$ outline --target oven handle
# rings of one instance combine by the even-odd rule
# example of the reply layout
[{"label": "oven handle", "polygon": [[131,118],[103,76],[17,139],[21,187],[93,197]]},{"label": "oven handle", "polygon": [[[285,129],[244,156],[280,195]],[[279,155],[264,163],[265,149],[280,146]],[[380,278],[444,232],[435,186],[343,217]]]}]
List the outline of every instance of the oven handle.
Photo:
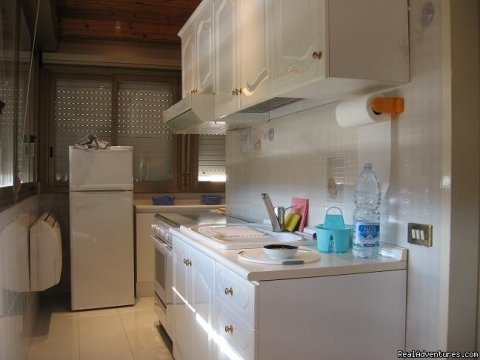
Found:
[{"label": "oven handle", "polygon": [[172,246],[151,235],[152,236],[150,236],[153,241],[156,248],[160,251],[166,255],[168,255],[167,252],[171,252],[173,250]]}]

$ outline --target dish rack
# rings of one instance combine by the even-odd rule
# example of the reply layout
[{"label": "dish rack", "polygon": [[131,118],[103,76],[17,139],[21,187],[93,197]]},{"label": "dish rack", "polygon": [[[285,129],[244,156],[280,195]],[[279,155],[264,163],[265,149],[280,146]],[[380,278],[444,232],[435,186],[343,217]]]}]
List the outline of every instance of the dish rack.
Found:
[{"label": "dish rack", "polygon": [[271,236],[263,232],[248,226],[239,225],[237,226],[208,226],[198,227],[197,231],[202,234],[217,238],[217,239],[226,241],[238,239],[242,239],[246,240],[251,239],[266,239],[271,238]]}]

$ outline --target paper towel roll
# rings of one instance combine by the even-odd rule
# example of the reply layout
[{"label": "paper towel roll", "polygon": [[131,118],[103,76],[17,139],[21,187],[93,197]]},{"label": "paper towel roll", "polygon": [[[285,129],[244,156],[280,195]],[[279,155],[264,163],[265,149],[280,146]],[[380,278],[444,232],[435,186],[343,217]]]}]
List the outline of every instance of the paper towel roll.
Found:
[{"label": "paper towel roll", "polygon": [[336,108],[336,117],[338,124],[342,127],[351,127],[372,124],[392,119],[390,114],[375,114],[371,107],[371,100],[379,95],[368,95],[359,97],[339,103]]}]

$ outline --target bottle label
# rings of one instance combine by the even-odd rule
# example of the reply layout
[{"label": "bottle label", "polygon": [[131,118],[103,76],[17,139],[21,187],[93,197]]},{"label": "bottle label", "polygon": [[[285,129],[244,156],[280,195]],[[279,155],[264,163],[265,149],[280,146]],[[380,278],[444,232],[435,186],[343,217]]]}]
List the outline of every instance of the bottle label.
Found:
[{"label": "bottle label", "polygon": [[354,232],[352,244],[354,249],[369,248],[379,247],[380,223],[376,222],[355,222],[354,228]]}]

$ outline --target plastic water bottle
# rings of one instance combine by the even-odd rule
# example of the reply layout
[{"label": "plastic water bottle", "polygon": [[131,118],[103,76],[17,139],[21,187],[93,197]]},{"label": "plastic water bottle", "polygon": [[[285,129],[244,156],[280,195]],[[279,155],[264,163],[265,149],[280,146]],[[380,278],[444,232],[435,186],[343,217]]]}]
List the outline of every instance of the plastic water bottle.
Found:
[{"label": "plastic water bottle", "polygon": [[362,171],[357,180],[355,190],[354,201],[356,207],[353,218],[354,224],[352,244],[353,250],[353,256],[361,258],[374,258],[378,255],[379,249],[380,223],[380,215],[378,209],[380,205],[381,197],[381,192],[379,183],[372,169],[372,163],[365,163]]}]

